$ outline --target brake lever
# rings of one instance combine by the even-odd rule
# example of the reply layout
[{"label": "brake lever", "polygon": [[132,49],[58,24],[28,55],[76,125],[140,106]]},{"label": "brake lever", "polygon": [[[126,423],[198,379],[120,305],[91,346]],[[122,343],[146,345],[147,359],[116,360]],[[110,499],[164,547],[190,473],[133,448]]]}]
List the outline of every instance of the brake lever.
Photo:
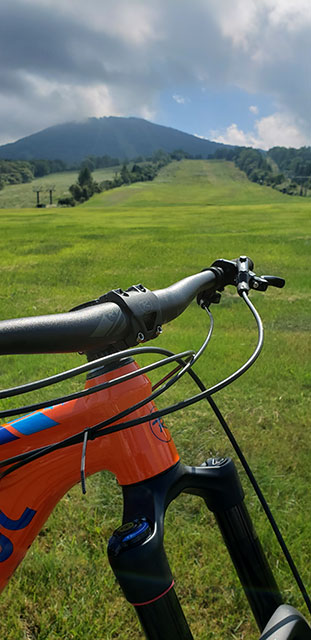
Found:
[{"label": "brake lever", "polygon": [[262,275],[261,278],[267,281],[269,286],[273,286],[279,288],[283,288],[285,284],[285,280],[282,278],[276,276],[270,275]]},{"label": "brake lever", "polygon": [[258,291],[265,291],[269,286],[273,286],[281,288],[285,285],[285,280],[282,278],[276,276],[264,275],[260,277],[255,275],[254,273],[250,272],[249,277],[250,275],[249,282],[249,287]]}]

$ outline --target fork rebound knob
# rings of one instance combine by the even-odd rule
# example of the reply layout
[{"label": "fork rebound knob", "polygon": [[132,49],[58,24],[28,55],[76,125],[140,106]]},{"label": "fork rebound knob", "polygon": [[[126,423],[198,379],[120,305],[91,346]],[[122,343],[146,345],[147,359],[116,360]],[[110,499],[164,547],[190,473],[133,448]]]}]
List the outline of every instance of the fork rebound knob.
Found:
[{"label": "fork rebound knob", "polygon": [[119,555],[124,550],[142,543],[151,535],[152,531],[150,526],[146,519],[142,517],[143,518],[138,518],[130,522],[124,524],[115,530],[108,543],[108,553],[114,556]]}]

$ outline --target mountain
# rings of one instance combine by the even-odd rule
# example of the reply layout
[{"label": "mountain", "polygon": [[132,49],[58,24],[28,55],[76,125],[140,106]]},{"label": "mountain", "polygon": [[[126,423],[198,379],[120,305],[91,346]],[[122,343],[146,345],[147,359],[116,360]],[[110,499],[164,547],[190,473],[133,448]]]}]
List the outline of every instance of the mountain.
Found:
[{"label": "mountain", "polygon": [[227,146],[206,140],[169,127],[161,126],[139,118],[133,117],[126,118],[120,117],[104,117],[100,118],[90,118],[81,122],[72,122],[53,126],[12,143],[0,146],[0,158],[11,160],[30,160],[36,158],[59,159],[69,163],[81,162],[88,155],[100,156],[107,155],[122,159],[130,159],[140,156],[148,157],[155,151],[161,149],[168,152],[181,149],[193,155],[199,155],[205,158],[214,154],[217,149]]}]

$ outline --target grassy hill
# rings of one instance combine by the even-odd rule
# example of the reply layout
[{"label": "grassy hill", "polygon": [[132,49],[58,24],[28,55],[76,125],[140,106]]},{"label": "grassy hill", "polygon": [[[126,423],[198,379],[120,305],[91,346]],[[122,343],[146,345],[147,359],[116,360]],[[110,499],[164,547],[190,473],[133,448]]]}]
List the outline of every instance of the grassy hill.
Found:
[{"label": "grassy hill", "polygon": [[0,146],[0,158],[27,160],[35,158],[59,159],[69,163],[76,163],[82,161],[87,155],[102,156],[107,154],[122,160],[135,158],[139,156],[149,156],[159,149],[170,152],[180,148],[192,155],[200,154],[204,158],[214,154],[217,149],[225,148],[229,145],[208,141],[172,128],[159,125],[140,118],[108,117],[101,118],[89,118],[81,122],[72,122],[54,126],[28,136],[13,143]]},{"label": "grassy hill", "polygon": [[[188,204],[192,206],[199,204],[206,205],[226,203],[242,203],[250,200],[260,202],[283,201],[284,197],[271,189],[266,189],[249,181],[245,174],[235,167],[233,163],[221,161],[190,161],[174,162],[163,169],[153,183],[136,183],[130,187],[126,186],[103,195],[93,198],[91,206],[101,207],[103,202],[109,206],[123,199],[135,202],[135,194],[140,194],[138,198],[139,206],[157,206],[157,202],[162,206],[169,204]],[[65,195],[69,195],[68,187],[77,180],[78,171],[51,174],[35,179],[30,183],[5,186],[0,192],[0,208],[25,208],[35,206],[36,202],[36,188],[43,188],[40,197],[40,202],[49,203],[48,187],[55,186],[52,202],[57,203],[58,198]],[[112,179],[119,167],[95,170],[92,175],[97,182]],[[182,189],[171,189],[171,183],[182,185]]]},{"label": "grassy hill", "polygon": [[[11,185],[5,186],[0,192],[0,208],[29,208],[35,206],[37,200],[36,189],[42,189],[40,196],[40,203],[49,204],[49,192],[48,190],[51,186],[55,188],[53,195],[53,203],[57,204],[59,197],[70,195],[69,188],[77,179],[79,171],[70,171],[51,174],[35,179],[30,183]],[[104,180],[108,180],[113,179],[115,172],[119,170],[119,167],[111,167],[111,168],[95,170],[92,175],[96,181],[100,182]]]},{"label": "grassy hill", "polygon": [[[0,317],[4,318],[64,311],[112,288],[140,282],[151,289],[160,288],[210,265],[216,259],[248,254],[253,258],[257,273],[274,273],[286,278],[286,289],[250,294],[262,316],[266,334],[264,352],[256,364],[244,377],[216,397],[266,493],[309,589],[311,584],[310,546],[311,524],[307,516],[310,506],[310,334],[311,301],[309,264],[311,235],[309,206],[303,198],[290,197],[250,182],[230,162],[184,161],[167,166],[152,183],[139,183],[97,195],[82,206],[71,209],[7,209],[0,211],[1,291]],[[105,557],[106,543],[114,528],[119,525],[122,511],[120,490],[107,472],[88,478],[85,498],[77,486],[63,498],[0,599],[0,632],[5,640],[72,640],[76,638],[134,640],[141,637],[132,608],[123,601]],[[196,639],[256,640],[259,636],[211,515],[199,499],[183,495],[170,507],[166,520],[165,546],[176,580],[176,588]],[[256,329],[249,313],[231,287],[214,310],[215,332],[208,351],[195,368],[208,386],[234,371],[249,355],[256,342]],[[232,455],[232,449],[207,406],[202,403],[166,419],[184,463],[198,464],[211,455]],[[0,386],[4,388],[82,363],[81,356],[74,355],[1,357]],[[301,602],[278,547],[246,479],[242,477],[249,509],[286,600],[301,609]],[[207,331],[208,321],[195,302],[178,320],[166,326],[157,344],[176,351],[200,346]],[[195,391],[186,379],[157,404],[164,406]],[[53,398],[61,392],[81,388],[82,380],[32,394],[31,398]],[[2,408],[17,404],[12,400],[0,403]]]}]

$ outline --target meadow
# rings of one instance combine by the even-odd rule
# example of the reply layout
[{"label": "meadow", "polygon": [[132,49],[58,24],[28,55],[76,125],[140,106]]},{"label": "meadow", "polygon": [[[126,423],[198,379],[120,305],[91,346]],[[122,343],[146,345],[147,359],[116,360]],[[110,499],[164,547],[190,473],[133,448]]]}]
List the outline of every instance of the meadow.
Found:
[{"label": "meadow", "polygon": [[[224,161],[178,161],[165,167],[152,183],[137,183],[100,194],[79,207],[58,209],[13,208],[0,210],[1,319],[65,311],[118,286],[127,287],[140,281],[150,289],[161,288],[208,266],[218,258],[235,258],[244,253],[253,259],[256,273],[280,275],[286,279],[286,288],[250,293],[264,321],[265,341],[263,353],[250,372],[215,397],[251,465],[279,523],[309,590],[311,590],[311,508],[310,355],[311,296],[310,292],[311,200],[283,195],[274,190],[251,183],[233,164]],[[80,486],[72,489],[60,502],[0,598],[0,632],[4,640],[112,640],[136,640],[143,637],[131,607],[124,600],[106,559],[106,544],[113,530],[120,524],[122,509],[121,491],[107,471],[87,479],[87,495],[82,497]],[[169,508],[166,518],[165,548],[175,576],[176,589],[196,640],[255,640],[259,635],[213,517],[198,497],[180,496]],[[215,330],[209,349],[195,367],[207,386],[213,384],[241,366],[256,345],[256,327],[249,312],[232,287],[223,293],[220,304],[214,308]],[[199,464],[212,455],[233,455],[232,449],[205,402],[166,419],[184,463]],[[84,361],[76,354],[1,357],[0,387],[4,388],[51,374]],[[252,489],[242,472],[242,481],[249,509],[285,600],[304,611],[300,596]],[[165,327],[156,344],[177,351],[200,346],[208,330],[207,318],[194,301],[184,314]],[[193,387],[184,379],[157,403],[161,406],[190,395]],[[31,394],[31,399],[54,397],[61,391],[59,387]],[[82,388],[83,379],[62,384],[62,392]],[[1,408],[16,405],[12,400],[0,403]]]},{"label": "meadow", "polygon": [[[69,171],[46,175],[35,179],[29,183],[10,185],[5,186],[0,192],[0,209],[5,208],[14,209],[36,207],[37,197],[36,190],[40,190],[40,203],[49,206],[50,200],[49,189],[53,188],[52,197],[53,206],[56,206],[59,198],[70,196],[69,187],[77,181],[79,170],[75,171]],[[99,182],[112,179],[120,167],[112,167],[104,169],[97,169],[92,174],[95,181]]]}]

